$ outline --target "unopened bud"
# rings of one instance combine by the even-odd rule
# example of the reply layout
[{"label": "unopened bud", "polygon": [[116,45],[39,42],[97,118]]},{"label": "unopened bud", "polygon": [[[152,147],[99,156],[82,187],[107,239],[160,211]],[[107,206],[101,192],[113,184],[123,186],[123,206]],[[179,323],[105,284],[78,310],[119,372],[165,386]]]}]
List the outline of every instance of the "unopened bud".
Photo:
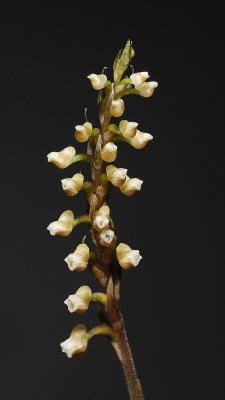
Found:
[{"label": "unopened bud", "polygon": [[68,307],[69,312],[73,313],[74,312],[80,314],[86,311],[87,311],[88,308],[91,301],[92,296],[92,292],[90,288],[85,285],[80,287],[74,295],[70,295],[64,302]]},{"label": "unopened bud", "polygon": [[116,159],[117,153],[117,147],[114,143],[110,142],[109,142],[102,148],[101,153],[101,157],[104,161],[108,162],[112,162]]},{"label": "unopened bud", "polygon": [[129,196],[133,195],[136,191],[140,191],[141,190],[141,186],[143,182],[143,181],[137,178],[129,178],[127,175],[125,183],[120,187],[121,192],[127,196]]},{"label": "unopened bud", "polygon": [[153,136],[151,134],[147,133],[141,132],[137,130],[137,132],[135,136],[132,139],[131,138],[129,143],[135,148],[137,149],[141,149],[145,147],[148,142],[153,139]]},{"label": "unopened bud", "polygon": [[63,353],[64,351],[67,355],[69,359],[70,358],[75,354],[82,353],[86,351],[87,347],[87,341],[88,343],[87,336],[87,329],[85,325],[81,324],[78,324],[72,331],[69,338],[65,341],[60,344],[61,348]]},{"label": "unopened bud", "polygon": [[109,165],[108,167],[107,165],[106,171],[107,177],[112,184],[117,187],[122,186],[126,179],[127,169],[122,168],[118,168],[113,165]]},{"label": "unopened bud", "polygon": [[117,99],[119,100],[113,100],[110,108],[110,114],[115,117],[120,117],[123,113],[125,108],[124,103],[125,102],[121,99]]},{"label": "unopened bud", "polygon": [[93,73],[86,77],[89,79],[90,79],[92,87],[96,90],[100,90],[103,89],[107,80],[107,76],[104,74],[103,74],[98,75]]},{"label": "unopened bud", "polygon": [[131,80],[133,85],[136,87],[143,84],[146,80],[147,78],[148,80],[149,76],[148,72],[144,71],[146,72],[141,72],[132,74],[130,77]]},{"label": "unopened bud", "polygon": [[134,58],[135,54],[135,51],[132,47],[131,52],[131,58]]},{"label": "unopened bud", "polygon": [[76,270],[77,271],[83,271],[87,267],[89,256],[89,247],[84,243],[80,244],[79,244],[74,252],[74,253],[69,254],[65,259],[65,261],[67,264],[70,270],[72,271]]},{"label": "unopened bud", "polygon": [[126,120],[121,120],[119,124],[119,128],[122,134],[125,138],[130,139],[134,137],[136,135],[138,123],[136,122],[130,122]]},{"label": "unopened bud", "polygon": [[90,122],[86,122],[82,125],[79,125],[75,126],[75,137],[77,141],[82,143],[87,141],[91,135],[92,133],[92,124]]},{"label": "unopened bud", "polygon": [[69,146],[59,152],[52,152],[47,155],[48,161],[49,162],[51,162],[59,168],[63,169],[69,166],[72,160],[72,159],[76,152],[75,148],[71,146]]},{"label": "unopened bud", "polygon": [[73,228],[74,219],[74,215],[72,211],[70,210],[66,210],[68,211],[63,212],[57,221],[55,221],[49,224],[50,225],[46,228],[50,231],[50,234],[54,236],[57,235],[64,236],[68,236],[71,232]]},{"label": "unopened bud", "polygon": [[146,82],[135,88],[138,89],[139,93],[142,97],[151,97],[153,95],[154,91],[155,88],[158,87],[158,83],[153,81],[149,82]]},{"label": "unopened bud", "polygon": [[100,234],[100,241],[101,245],[106,247],[110,247],[113,241],[114,237],[115,236],[113,231],[110,229],[105,229],[107,230],[103,230]]},{"label": "unopened bud", "polygon": [[123,243],[121,243],[117,246],[116,250],[117,258],[121,267],[124,269],[129,269],[137,266],[142,258],[138,250],[133,250],[127,245]]},{"label": "unopened bud", "polygon": [[81,189],[83,185],[84,177],[82,174],[78,173],[71,178],[66,178],[62,180],[61,181],[64,192],[69,196],[73,196],[77,194]]}]

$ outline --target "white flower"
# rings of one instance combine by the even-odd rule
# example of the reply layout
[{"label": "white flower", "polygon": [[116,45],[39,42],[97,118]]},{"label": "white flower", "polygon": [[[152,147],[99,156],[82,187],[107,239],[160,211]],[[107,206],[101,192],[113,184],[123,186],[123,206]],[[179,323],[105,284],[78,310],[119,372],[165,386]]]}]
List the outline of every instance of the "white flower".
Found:
[{"label": "white flower", "polygon": [[153,95],[154,91],[155,88],[158,87],[158,83],[154,81],[150,81],[152,82],[146,82],[140,85],[141,86],[136,86],[136,88],[139,92],[139,94],[143,97],[151,97]]},{"label": "white flower", "polygon": [[121,258],[119,262],[122,268],[126,269],[130,269],[132,267],[136,267],[139,263],[142,258],[138,250],[130,250],[125,256]]},{"label": "white flower", "polygon": [[78,324],[72,331],[69,338],[60,344],[61,348],[63,353],[64,351],[67,355],[69,359],[70,358],[75,354],[82,353],[86,351],[87,345],[87,329],[85,325],[81,324]]},{"label": "white flower", "polygon": [[81,189],[83,185],[84,180],[84,176],[82,174],[78,173],[71,178],[66,178],[61,180],[63,191],[69,196],[73,196],[77,194]]},{"label": "white flower", "polygon": [[125,183],[120,187],[121,192],[126,195],[129,196],[133,195],[136,191],[140,191],[141,190],[141,186],[143,182],[143,181],[137,178],[129,178],[127,175]]},{"label": "white flower", "polygon": [[87,267],[89,256],[89,247],[84,243],[80,244],[79,244],[74,252],[74,253],[69,254],[65,259],[65,261],[67,264],[70,270],[72,271],[76,270],[77,271],[83,271]]},{"label": "white flower", "polygon": [[46,228],[50,231],[50,234],[54,236],[57,235],[64,236],[68,236],[71,232],[73,228],[74,219],[74,215],[72,211],[70,210],[66,210],[68,211],[63,212],[59,218],[58,221],[55,221],[49,224],[50,225]]},{"label": "white flower", "polygon": [[91,301],[92,294],[91,289],[87,286],[81,286],[74,295],[70,295],[64,302],[68,307],[69,312],[74,313],[72,312],[76,312],[80,314],[84,312],[88,309],[90,301]]},{"label": "white flower", "polygon": [[52,162],[54,164],[59,168],[63,169],[69,166],[72,160],[72,159],[76,152],[75,148],[71,146],[69,146],[59,152],[52,152],[47,155],[48,161],[48,162]]},{"label": "white flower", "polygon": [[110,214],[110,210],[108,206],[106,205],[101,206],[100,208],[96,213],[96,215],[100,215],[107,216],[109,219]]},{"label": "white flower", "polygon": [[131,138],[129,143],[135,148],[137,149],[141,149],[145,147],[145,146],[148,142],[149,141],[153,139],[153,136],[151,134],[147,133],[141,132],[137,130],[137,131],[136,135],[132,138]]},{"label": "white flower", "polygon": [[96,90],[100,90],[103,89],[107,80],[107,76],[104,74],[98,74],[100,75],[94,74],[93,73],[86,77],[89,79],[90,79],[92,87]]},{"label": "white flower", "polygon": [[117,99],[119,100],[113,100],[110,108],[110,114],[115,117],[120,117],[123,113],[125,108],[124,103],[125,102],[121,99]]},{"label": "white flower", "polygon": [[125,181],[127,172],[127,169],[122,168],[118,168],[113,165],[109,165],[108,167],[107,165],[106,171],[107,177],[112,184],[117,187],[121,186]]},{"label": "white flower", "polygon": [[104,161],[108,162],[112,162],[116,159],[117,153],[117,146],[113,143],[109,142],[102,148],[101,153],[101,157]]},{"label": "white flower", "polygon": [[87,141],[91,135],[92,133],[92,124],[90,122],[86,122],[82,125],[79,125],[75,126],[75,137],[77,141],[82,143]]},{"label": "white flower", "polygon": [[146,72],[141,72],[132,74],[130,77],[131,80],[133,85],[136,87],[144,83],[149,77],[149,76],[148,72],[144,71]]},{"label": "white flower", "polygon": [[119,128],[122,134],[125,138],[129,139],[133,138],[136,134],[138,123],[136,122],[130,122],[126,120],[121,120],[119,124]]},{"label": "white flower", "polygon": [[129,269],[137,266],[142,258],[138,250],[133,250],[127,245],[123,243],[121,243],[116,247],[117,258],[121,267],[124,269]]},{"label": "white flower", "polygon": [[96,215],[94,219],[94,223],[93,223],[96,230],[101,231],[108,228],[109,224],[109,218],[107,216],[103,215]]},{"label": "white flower", "polygon": [[110,247],[114,238],[114,232],[110,229],[105,229],[107,230],[103,230],[100,234],[100,242],[103,246],[108,247]]}]

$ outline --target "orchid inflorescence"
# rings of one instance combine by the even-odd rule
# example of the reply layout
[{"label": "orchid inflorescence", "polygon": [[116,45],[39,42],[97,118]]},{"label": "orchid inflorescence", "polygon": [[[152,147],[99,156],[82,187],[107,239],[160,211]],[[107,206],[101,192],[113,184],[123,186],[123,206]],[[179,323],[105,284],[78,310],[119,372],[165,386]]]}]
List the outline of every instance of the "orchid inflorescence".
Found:
[{"label": "orchid inflorescence", "polygon": [[[143,390],[136,373],[131,352],[127,340],[120,305],[120,284],[122,270],[127,270],[137,266],[142,258],[138,250],[133,250],[128,244],[122,243],[117,244],[117,240],[115,228],[108,203],[109,194],[112,189],[117,189],[127,196],[133,195],[136,191],[140,191],[143,181],[137,178],[130,178],[127,174],[127,169],[113,164],[117,157],[118,149],[118,142],[123,141],[137,149],[143,149],[149,141],[153,139],[152,135],[138,130],[138,123],[122,119],[118,124],[110,123],[112,117],[121,117],[125,111],[125,104],[123,98],[127,95],[135,94],[145,97],[151,97],[158,83],[153,81],[146,81],[149,77],[148,72],[134,72],[133,67],[131,77],[123,76],[135,54],[130,40],[128,40],[124,49],[120,51],[114,62],[113,71],[114,82],[109,81],[103,70],[101,74],[90,74],[88,78],[93,88],[99,92],[97,101],[98,105],[100,124],[99,128],[92,125],[87,119],[87,114],[85,109],[85,123],[75,126],[75,139],[81,143],[87,142],[87,153],[76,154],[74,146],[69,146],[58,152],[50,152],[47,159],[59,168],[64,169],[76,162],[84,161],[90,164],[91,180],[85,181],[83,174],[77,172],[71,177],[62,179],[62,188],[67,196],[76,196],[82,189],[85,193],[88,213],[75,217],[73,211],[69,210],[64,211],[57,220],[49,224],[48,229],[52,235],[69,236],[78,223],[87,223],[96,251],[91,251],[85,242],[85,237],[65,259],[70,271],[82,271],[88,268],[103,287],[103,292],[94,292],[86,285],[79,288],[65,300],[69,313],[82,313],[87,311],[91,302],[97,303],[101,324],[88,331],[85,325],[81,324],[74,327],[68,339],[61,343],[62,350],[70,358],[75,354],[86,352],[88,342],[94,335],[105,335],[109,338],[118,357],[121,362],[125,375],[131,399],[136,400],[144,400]],[[104,162],[108,163],[104,172]]]}]

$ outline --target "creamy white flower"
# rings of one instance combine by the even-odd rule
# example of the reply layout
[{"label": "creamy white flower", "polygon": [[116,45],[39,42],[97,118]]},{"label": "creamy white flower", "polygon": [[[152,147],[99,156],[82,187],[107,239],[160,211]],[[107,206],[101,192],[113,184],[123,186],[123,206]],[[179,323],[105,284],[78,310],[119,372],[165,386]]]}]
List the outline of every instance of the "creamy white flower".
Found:
[{"label": "creamy white flower", "polygon": [[68,307],[68,310],[72,313],[76,311],[78,309],[82,309],[86,310],[86,305],[82,299],[81,298],[81,297],[75,294],[74,295],[70,295],[64,302]]},{"label": "creamy white flower", "polygon": [[125,256],[121,258],[119,262],[122,268],[126,269],[130,269],[132,267],[136,267],[139,263],[142,258],[138,250],[130,250]]},{"label": "creamy white flower", "polygon": [[101,231],[108,228],[109,224],[109,218],[107,216],[103,215],[96,215],[94,219],[94,222],[93,223],[96,230]]},{"label": "creamy white flower", "polygon": [[101,206],[99,210],[96,212],[96,215],[101,215],[105,216],[109,218],[110,214],[110,210],[108,206],[106,205],[102,205],[104,206]]},{"label": "creamy white flower", "polygon": [[52,152],[47,155],[48,161],[49,162],[51,162],[59,168],[63,169],[69,166],[72,160],[72,159],[76,152],[74,147],[70,146],[59,152]]},{"label": "creamy white flower", "polygon": [[107,230],[103,230],[100,234],[100,242],[103,246],[107,247],[111,246],[112,242],[114,238],[114,232],[110,229],[105,229]]},{"label": "creamy white flower", "polygon": [[127,169],[122,168],[118,168],[113,165],[109,165],[108,167],[107,165],[106,171],[107,177],[112,184],[117,187],[121,186],[125,181],[127,172]]},{"label": "creamy white flower", "polygon": [[141,186],[143,182],[143,181],[137,178],[129,178],[127,175],[125,183],[120,187],[121,192],[126,195],[129,196],[133,195],[136,191],[140,191],[141,190]]},{"label": "creamy white flower", "polygon": [[71,232],[73,228],[74,216],[73,212],[70,210],[66,210],[68,211],[63,212],[59,218],[58,221],[55,221],[49,224],[50,225],[46,228],[50,231],[50,234],[54,236],[57,234],[61,236],[68,236]]},{"label": "creamy white flower", "polygon": [[151,134],[143,132],[141,132],[137,130],[137,131],[136,135],[132,138],[131,138],[129,143],[135,148],[137,149],[141,149],[145,147],[145,146],[149,141],[153,139],[153,136]]},{"label": "creamy white flower", "polygon": [[123,113],[125,108],[124,103],[125,102],[121,99],[117,99],[119,100],[113,100],[110,108],[110,114],[115,117],[120,117]]},{"label": "creamy white flower", "polygon": [[150,81],[152,82],[146,82],[140,85],[141,86],[136,86],[136,88],[139,92],[139,94],[143,97],[151,97],[153,95],[154,91],[155,88],[158,87],[158,83],[154,81]]},{"label": "creamy white flower", "polygon": [[101,157],[104,161],[108,162],[112,162],[116,159],[117,153],[117,147],[114,143],[110,142],[109,142],[102,148],[101,153]]},{"label": "creamy white flower", "polygon": [[124,269],[129,269],[137,266],[142,258],[138,250],[132,250],[127,244],[121,243],[117,246],[116,250],[117,258],[121,267]]},{"label": "creamy white flower", "polygon": [[75,294],[69,296],[64,302],[68,307],[68,309],[71,313],[76,312],[80,314],[84,312],[88,309],[91,300],[92,294],[91,289],[87,286],[86,285],[80,287]]},{"label": "creamy white flower", "polygon": [[140,72],[132,74],[130,77],[131,80],[133,85],[136,87],[143,84],[146,80],[147,78],[148,80],[149,76],[148,72],[144,71],[146,72]]},{"label": "creamy white flower", "polygon": [[67,264],[70,270],[72,271],[76,270],[77,271],[83,271],[87,267],[89,256],[89,248],[84,242],[83,244],[79,244],[74,252],[74,253],[69,254],[65,259],[65,261]]},{"label": "creamy white flower", "polygon": [[82,143],[87,141],[91,135],[92,133],[92,124],[90,122],[86,122],[82,125],[79,125],[75,126],[75,137],[77,141]]},{"label": "creamy white flower", "polygon": [[93,73],[86,77],[89,79],[90,79],[92,87],[96,90],[100,90],[103,89],[107,80],[107,76],[104,74],[98,74],[100,75],[94,74]]},{"label": "creamy white flower", "polygon": [[81,189],[83,185],[84,180],[84,176],[82,174],[78,173],[71,178],[66,178],[61,180],[63,191],[69,196],[73,196],[77,194]]},{"label": "creamy white flower", "polygon": [[85,325],[81,324],[78,324],[73,330],[69,338],[60,344],[61,348],[63,353],[64,351],[67,355],[69,359],[70,358],[75,354],[81,353],[86,351],[87,345],[87,330]]},{"label": "creamy white flower", "polygon": [[122,134],[125,138],[130,139],[134,137],[136,135],[138,123],[136,122],[130,122],[126,120],[121,120],[119,124],[119,128]]}]

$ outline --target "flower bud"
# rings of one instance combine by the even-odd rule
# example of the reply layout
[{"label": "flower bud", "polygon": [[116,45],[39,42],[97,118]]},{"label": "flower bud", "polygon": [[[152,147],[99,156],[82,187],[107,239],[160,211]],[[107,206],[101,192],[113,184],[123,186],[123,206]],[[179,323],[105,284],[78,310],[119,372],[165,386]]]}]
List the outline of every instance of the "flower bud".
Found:
[{"label": "flower bud", "polygon": [[133,85],[136,87],[143,84],[146,80],[147,78],[148,80],[149,76],[148,72],[144,71],[146,72],[141,72],[132,74],[130,77],[131,80]]},{"label": "flower bud", "polygon": [[142,258],[138,250],[133,250],[127,245],[123,243],[121,243],[117,246],[116,250],[117,258],[121,267],[124,269],[129,269],[137,266]]},{"label": "flower bud", "polygon": [[96,212],[93,223],[95,229],[99,232],[108,228],[110,220],[110,210],[108,206],[104,205]]},{"label": "flower bud", "polygon": [[63,191],[69,196],[73,196],[77,194],[81,189],[83,185],[84,177],[82,174],[78,173],[71,178],[66,178],[61,180]]},{"label": "flower bud", "polygon": [[136,86],[136,89],[138,89],[139,93],[142,97],[151,97],[153,95],[154,91],[155,88],[158,87],[158,83],[153,81],[149,82],[146,82],[140,85],[141,86]]},{"label": "flower bud", "polygon": [[84,312],[87,311],[87,310],[91,301],[92,296],[92,292],[90,288],[89,287],[85,285],[86,286],[81,286],[74,295],[70,295],[64,302],[68,307],[69,312],[73,313],[74,312],[78,312],[76,313],[80,314]]},{"label": "flower bud", "polygon": [[141,132],[137,130],[137,132],[135,136],[132,139],[131,138],[129,143],[135,148],[137,149],[141,149],[145,147],[145,146],[148,142],[149,141],[153,139],[153,136],[151,134],[147,133]]},{"label": "flower bud", "polygon": [[75,126],[75,137],[77,141],[82,143],[87,141],[91,135],[92,133],[92,124],[90,122],[86,122],[82,125],[79,125]]},{"label": "flower bud", "polygon": [[135,54],[135,51],[132,47],[131,52],[131,58],[134,58]]},{"label": "flower bud", "polygon": [[83,271],[87,267],[89,256],[89,247],[84,243],[80,244],[79,244],[74,252],[74,253],[69,254],[65,259],[65,261],[67,264],[70,270],[72,271],[76,270],[77,271]]},{"label": "flower bud", "polygon": [[63,169],[69,166],[72,160],[72,159],[76,152],[75,148],[71,146],[69,146],[59,152],[52,152],[47,155],[48,161],[49,162],[51,162],[59,168]]},{"label": "flower bud", "polygon": [[67,354],[68,358],[70,358],[75,354],[82,353],[86,351],[87,347],[87,341],[88,343],[87,336],[87,329],[85,325],[82,324],[78,324],[72,331],[69,338],[65,341],[60,344],[62,348],[62,352],[64,352]]},{"label": "flower bud", "polygon": [[143,182],[143,181],[137,178],[129,178],[127,175],[125,183],[120,187],[121,192],[126,195],[129,196],[133,195],[136,191],[140,191],[141,190],[141,186]]},{"label": "flower bud", "polygon": [[138,123],[134,122],[129,122],[126,120],[121,120],[119,124],[119,128],[123,136],[128,139],[132,138],[136,135]]},{"label": "flower bud", "polygon": [[121,99],[117,99],[119,100],[113,100],[110,108],[110,114],[115,117],[120,117],[123,113],[125,108],[124,103],[125,102]]},{"label": "flower bud", "polygon": [[66,210],[68,211],[63,212],[59,218],[58,221],[55,221],[49,224],[50,225],[46,228],[50,231],[50,234],[54,236],[57,235],[64,236],[68,236],[71,232],[73,228],[74,219],[74,215],[72,211],[70,210]]},{"label": "flower bud", "polygon": [[117,187],[122,186],[126,179],[127,169],[122,168],[118,168],[113,165],[109,165],[106,169],[107,177],[112,184]]},{"label": "flower bud", "polygon": [[102,148],[101,153],[101,157],[104,161],[108,162],[112,162],[116,159],[117,153],[117,147],[114,143],[110,142],[109,142]]},{"label": "flower bud", "polygon": [[100,241],[101,245],[106,247],[110,247],[113,241],[114,237],[115,236],[113,231],[110,229],[105,229],[107,230],[104,230],[100,233],[99,238],[100,236]]},{"label": "flower bud", "polygon": [[96,90],[100,90],[103,89],[107,80],[107,76],[104,74],[103,74],[98,75],[93,73],[86,77],[89,79],[90,79],[92,87]]}]

